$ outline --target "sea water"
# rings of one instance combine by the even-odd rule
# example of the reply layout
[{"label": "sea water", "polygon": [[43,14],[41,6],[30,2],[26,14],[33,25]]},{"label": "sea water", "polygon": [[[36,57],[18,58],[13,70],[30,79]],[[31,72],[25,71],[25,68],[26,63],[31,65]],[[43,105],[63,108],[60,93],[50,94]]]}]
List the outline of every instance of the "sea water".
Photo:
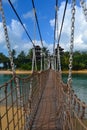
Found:
[{"label": "sea water", "polygon": [[[75,92],[77,96],[81,99],[81,101],[86,103],[87,105],[87,74],[80,74],[76,73],[78,74],[72,74],[72,88]],[[65,82],[66,84],[67,80],[68,75],[67,74],[63,74],[62,77],[64,82]]]},{"label": "sea water", "polygon": [[[74,90],[76,94],[82,101],[86,102],[87,105],[87,74],[73,74],[72,77],[72,87]],[[12,75],[2,74],[0,74],[0,86],[11,79]],[[67,80],[68,75],[67,74],[63,74],[62,77],[64,82],[65,82],[66,84]],[[26,77],[28,75],[21,75],[22,77]],[[1,91],[0,93],[1,95]]]},{"label": "sea water", "polygon": [[[5,98],[5,87],[1,87],[10,80],[11,80],[13,76],[10,74],[0,74],[0,100],[4,98]],[[7,91],[8,92],[9,92],[10,94],[11,90],[9,85],[8,84]],[[23,78],[28,76],[29,75],[24,75],[22,74],[18,76],[22,77],[23,77]],[[9,103],[10,103],[11,97],[9,95],[8,98]],[[14,94],[14,99],[16,95],[15,91],[14,90],[13,96]],[[1,105],[1,104],[0,103],[0,105]]]}]

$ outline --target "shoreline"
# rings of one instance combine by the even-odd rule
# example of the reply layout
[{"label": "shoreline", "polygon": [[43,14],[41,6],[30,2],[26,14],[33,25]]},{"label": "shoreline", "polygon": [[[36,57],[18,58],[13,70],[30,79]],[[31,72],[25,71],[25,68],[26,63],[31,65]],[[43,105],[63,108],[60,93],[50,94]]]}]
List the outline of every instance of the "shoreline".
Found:
[{"label": "shoreline", "polygon": [[[16,70],[16,74],[32,74],[32,71],[28,70]],[[75,73],[80,74],[87,74],[87,69],[85,70],[73,70],[72,73],[75,74]],[[0,74],[12,74],[12,71],[8,70],[0,70]],[[70,72],[67,70],[64,71],[62,71],[62,73],[67,74]]]},{"label": "shoreline", "polygon": [[[87,69],[85,70],[72,70],[72,73],[75,74],[87,74]],[[62,71],[62,73],[67,74],[70,72],[68,71]]]},{"label": "shoreline", "polygon": [[[32,74],[32,71],[26,70],[16,70],[16,74]],[[0,74],[12,74],[12,71],[8,70],[0,70]]]}]

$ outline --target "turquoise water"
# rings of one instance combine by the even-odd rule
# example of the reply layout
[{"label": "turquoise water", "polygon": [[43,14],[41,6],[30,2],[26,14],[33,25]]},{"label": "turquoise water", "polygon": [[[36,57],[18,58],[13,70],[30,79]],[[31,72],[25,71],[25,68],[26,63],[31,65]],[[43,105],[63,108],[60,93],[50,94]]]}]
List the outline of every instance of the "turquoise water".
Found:
[{"label": "turquoise water", "polygon": [[[75,91],[76,95],[83,101],[86,102],[87,105],[87,74],[73,74],[72,77],[72,87]],[[63,80],[66,84],[67,80],[68,75],[64,74],[63,75]]]},{"label": "turquoise water", "polygon": [[[86,102],[87,104],[87,74],[73,74],[72,76],[73,82],[72,80],[73,85],[72,83],[72,88],[74,89],[76,94],[81,100]],[[11,79],[12,75],[8,75],[2,74],[4,75],[0,75],[0,87],[3,83],[4,85],[4,82],[6,82]],[[63,75],[63,80],[66,84],[67,80],[68,75],[64,74]],[[28,75],[21,75],[22,77],[26,77]]]},{"label": "turquoise water", "polygon": [[3,84],[11,79],[12,75],[10,75],[0,74],[0,86],[3,85]]},{"label": "turquoise water", "polygon": [[[7,102],[10,103],[11,99],[11,93],[10,95],[11,91],[11,88],[9,84],[8,85],[7,89],[4,88],[6,87],[1,87],[0,90],[0,99],[4,99],[5,97],[5,90],[7,90],[8,95],[9,95],[7,99]],[[0,74],[0,86],[1,86],[10,80],[13,76],[11,74],[7,75],[9,74]],[[23,77],[27,77],[29,75],[21,75],[23,74],[17,76]],[[13,92],[14,98],[15,100],[16,97],[16,91]],[[4,104],[5,102],[5,100],[1,102]],[[13,82],[12,84],[14,84]],[[8,92],[9,92],[9,93],[8,94]]]},{"label": "turquoise water", "polygon": [[[12,75],[10,74],[0,74],[0,86],[4,84],[5,82],[9,81],[12,77]],[[24,75],[22,74],[18,76],[24,77],[27,77],[29,75]]]}]

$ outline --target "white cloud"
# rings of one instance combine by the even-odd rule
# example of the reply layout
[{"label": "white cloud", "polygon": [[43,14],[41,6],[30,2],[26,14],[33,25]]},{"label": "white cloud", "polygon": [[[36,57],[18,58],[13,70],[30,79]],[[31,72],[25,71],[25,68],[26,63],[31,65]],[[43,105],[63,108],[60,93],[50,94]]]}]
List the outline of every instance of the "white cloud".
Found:
[{"label": "white cloud", "polygon": [[[7,25],[8,32],[10,44],[11,44],[11,49],[15,49],[17,51],[17,55],[21,50],[24,50],[26,52],[31,48],[32,48],[33,45],[32,44],[30,41],[25,39],[24,34],[24,30],[20,24],[17,20],[12,19],[10,25]],[[3,27],[1,21],[0,23],[0,44],[1,48],[0,46],[0,52],[6,52],[4,51],[8,50],[6,45],[4,33]],[[31,17],[29,18],[33,18],[33,11],[31,11],[27,13],[24,17],[26,18]],[[43,40],[44,46],[45,46],[49,49],[52,50],[52,46],[54,46],[52,44],[48,44],[44,41]],[[40,45],[41,47],[41,42],[36,40],[35,43],[35,45]]]},{"label": "white cloud", "polygon": [[34,14],[33,10],[32,10],[28,12],[24,14],[23,13],[23,18],[28,19],[29,18],[33,20],[34,18]]},{"label": "white cloud", "polygon": [[[31,48],[33,47],[32,43],[27,39],[25,39],[25,33],[22,27],[18,21],[13,19],[12,18],[10,25],[6,26],[8,27],[8,31],[11,47],[12,49],[16,49],[17,53],[18,53],[22,50],[24,50],[26,52]],[[75,39],[74,50],[87,50],[87,22],[86,24],[85,19],[81,8],[76,6],[76,11],[75,34]],[[64,25],[62,33],[60,42],[60,46],[66,50],[70,51],[69,50],[70,38],[71,15],[71,7],[69,3],[68,6],[65,19],[64,24]],[[6,49],[7,50],[6,44],[4,36],[3,27],[1,21],[0,23],[0,52],[2,51],[3,53]],[[59,25],[58,25],[60,29],[61,18],[62,20],[63,11],[65,4],[65,2],[62,2],[60,7],[59,10],[59,15],[58,17],[59,21]],[[44,46],[46,46],[52,53],[53,49],[53,43],[46,43],[46,42],[43,38],[43,42]],[[33,18],[33,11],[31,11],[23,15],[24,18]],[[54,30],[54,25],[55,21],[56,20],[52,19],[50,21],[50,25]],[[41,45],[41,44],[39,40],[37,41],[36,39],[35,44],[37,45]],[[49,32],[48,33],[49,35]]]},{"label": "white cloud", "polygon": [[[85,16],[84,18],[83,12],[81,7],[76,6],[75,22],[75,31],[74,40],[75,38],[74,43],[74,50],[80,50],[78,51],[82,50],[81,51],[87,50],[87,22],[85,20]],[[71,25],[71,7],[69,3],[67,8],[66,15],[64,22],[64,24],[61,37],[60,44],[65,50],[69,50],[70,41]],[[62,2],[60,8],[59,7],[59,11],[58,14],[59,12],[58,18],[59,22],[58,25],[60,30],[60,25],[62,17],[63,13],[62,15],[64,8],[65,2]],[[50,21],[50,25],[53,29],[55,22],[55,21],[56,20],[52,19]]]},{"label": "white cloud", "polygon": [[9,32],[13,34],[14,36],[19,37],[21,38],[23,34],[24,30],[20,23],[16,20],[12,19],[11,24],[9,30]]},{"label": "white cloud", "polygon": [[55,19],[51,19],[53,20],[50,20],[50,25],[54,28]]},{"label": "white cloud", "polygon": [[[7,27],[8,31],[9,39],[11,46],[12,49],[16,49],[17,53],[18,53],[22,50],[26,51],[31,48],[32,48],[32,45],[29,40],[25,40],[24,36],[23,38],[24,34],[24,31],[22,27],[18,21],[13,19],[12,18],[11,24],[8,26]],[[5,39],[3,27],[1,22],[0,24],[0,44],[1,48],[0,46],[0,52],[3,50],[7,50]]]},{"label": "white cloud", "polygon": [[[22,27],[18,21],[13,19],[12,18],[11,24],[8,26],[7,26],[9,37],[10,42],[11,46],[11,49],[15,49],[17,53],[17,54],[22,50],[26,52],[27,53],[29,49],[31,49],[33,47],[32,43],[28,40],[27,40],[23,37],[24,35],[24,31]],[[0,44],[2,47],[3,48],[0,47],[0,53],[2,49],[7,50],[7,46],[6,45],[4,33],[2,23],[0,23],[0,31],[1,29],[0,38]],[[52,50],[53,44],[45,43],[47,42],[43,41],[44,46],[46,46],[51,52]],[[36,44],[34,45],[37,45],[41,46],[41,41],[37,40],[34,41],[36,42],[32,41]]]},{"label": "white cloud", "polygon": [[1,44],[5,42],[3,29],[2,23],[0,23],[0,44]]},{"label": "white cloud", "polygon": [[43,44],[52,54],[53,50],[53,43],[47,43],[44,41],[43,40]]}]

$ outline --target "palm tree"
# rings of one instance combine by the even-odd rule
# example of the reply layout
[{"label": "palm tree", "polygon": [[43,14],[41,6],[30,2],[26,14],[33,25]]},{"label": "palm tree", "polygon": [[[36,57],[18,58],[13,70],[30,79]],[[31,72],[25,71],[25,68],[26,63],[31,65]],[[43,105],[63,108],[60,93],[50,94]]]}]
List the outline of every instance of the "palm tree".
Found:
[{"label": "palm tree", "polygon": [[44,53],[46,58],[47,58],[49,54],[49,50],[45,47],[43,47],[42,49],[43,55]]},{"label": "palm tree", "polygon": [[3,69],[8,69],[9,67],[9,62],[10,62],[8,57],[7,57],[2,53],[0,53],[0,63]]},{"label": "palm tree", "polygon": [[13,49],[12,52],[12,56],[14,60],[16,55],[16,50]]}]

